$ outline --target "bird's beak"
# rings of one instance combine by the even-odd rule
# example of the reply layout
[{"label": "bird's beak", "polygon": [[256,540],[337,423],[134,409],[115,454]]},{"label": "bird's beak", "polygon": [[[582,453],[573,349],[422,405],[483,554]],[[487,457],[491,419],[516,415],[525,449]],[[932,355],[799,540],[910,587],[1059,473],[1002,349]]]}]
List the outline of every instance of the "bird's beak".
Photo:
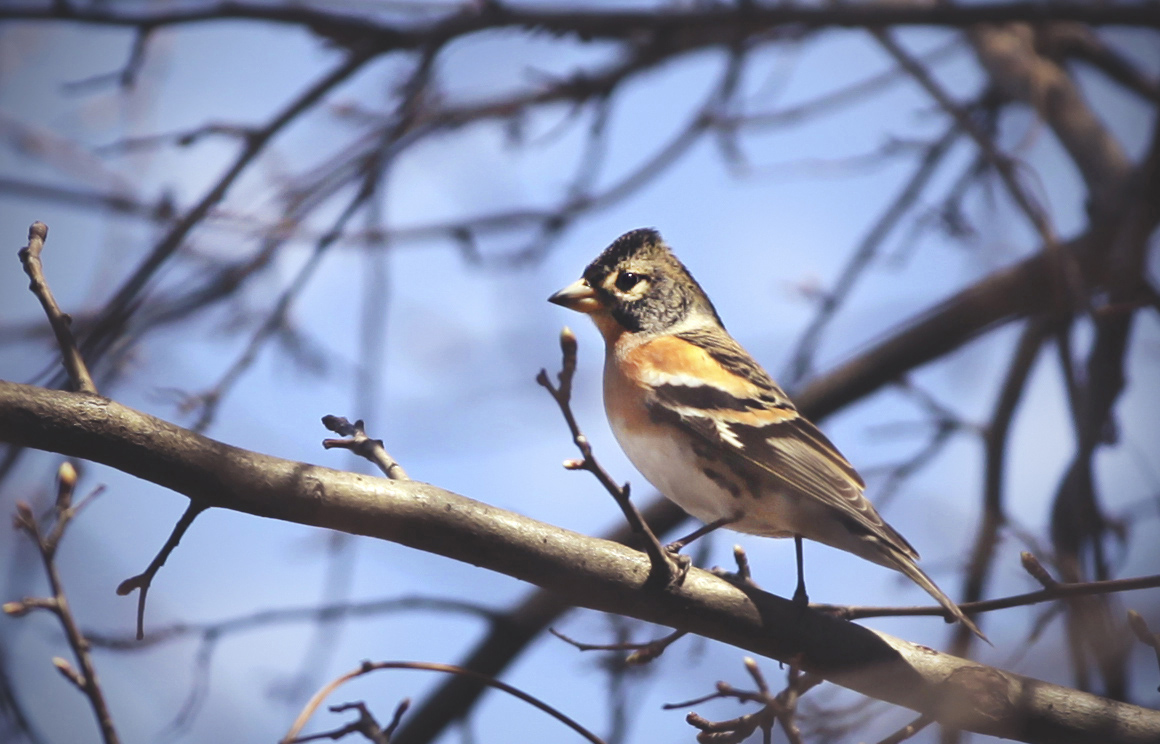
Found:
[{"label": "bird's beak", "polygon": [[582,278],[573,283],[549,297],[548,301],[553,303],[581,313],[590,314],[605,309],[590,285]]}]

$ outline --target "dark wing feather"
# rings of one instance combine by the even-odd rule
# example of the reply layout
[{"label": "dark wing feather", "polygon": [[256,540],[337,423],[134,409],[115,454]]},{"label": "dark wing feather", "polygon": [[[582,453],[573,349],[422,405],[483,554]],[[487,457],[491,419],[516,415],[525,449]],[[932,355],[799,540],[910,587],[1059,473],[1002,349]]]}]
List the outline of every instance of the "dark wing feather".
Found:
[{"label": "dark wing feather", "polygon": [[900,551],[916,559],[918,555],[911,545],[882,519],[862,493],[866,483],[817,426],[800,416],[786,395],[757,363],[732,339],[721,333],[685,333],[680,336],[706,350],[723,367],[758,386],[763,391],[757,398],[740,401],[710,386],[657,385],[648,404],[652,417],[693,433],[713,454],[747,479],[772,478],[788,491],[813,500],[834,510],[853,531],[865,532],[890,542]]}]

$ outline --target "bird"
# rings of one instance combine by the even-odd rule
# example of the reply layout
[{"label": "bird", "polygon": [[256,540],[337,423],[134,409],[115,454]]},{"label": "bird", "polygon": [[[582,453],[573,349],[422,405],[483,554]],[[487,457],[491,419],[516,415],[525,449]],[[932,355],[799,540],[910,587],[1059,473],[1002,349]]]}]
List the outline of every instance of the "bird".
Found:
[{"label": "bird", "polygon": [[640,228],[621,235],[586,267],[580,279],[550,296],[550,302],[589,316],[604,339],[603,399],[611,429],[630,461],[651,484],[705,526],[669,546],[674,551],[721,526],[743,533],[795,540],[798,582],[793,601],[808,606],[802,562],[802,538],[829,545],[904,574],[932,596],[953,617],[986,641],[978,628],[917,564],[919,553],[881,517],[865,495],[865,481],[828,438],[800,413],[779,385],[727,331],[710,298],[654,228]]}]

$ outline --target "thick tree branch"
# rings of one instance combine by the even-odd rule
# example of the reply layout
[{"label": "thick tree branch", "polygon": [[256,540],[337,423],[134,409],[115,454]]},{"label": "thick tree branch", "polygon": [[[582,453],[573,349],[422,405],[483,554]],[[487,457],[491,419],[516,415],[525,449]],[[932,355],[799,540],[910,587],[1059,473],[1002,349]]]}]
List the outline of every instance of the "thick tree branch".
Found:
[{"label": "thick tree branch", "polygon": [[813,28],[907,25],[959,27],[1016,22],[1039,24],[1070,20],[1094,26],[1118,25],[1160,28],[1160,11],[1154,3],[1011,2],[1005,3],[907,5],[867,4],[821,7],[802,5],[760,6],[753,4],[663,10],[566,10],[511,7],[495,2],[470,6],[432,21],[414,21],[395,24],[357,15],[332,12],[304,5],[282,6],[240,2],[218,2],[160,11],[117,8],[99,4],[79,8],[56,2],[37,8],[13,8],[0,11],[0,20],[50,20],[139,29],[144,32],[168,26],[237,20],[268,22],[302,27],[342,45],[368,41],[385,50],[414,50],[435,39],[446,40],[487,29],[515,28],[559,34],[574,34],[586,39],[634,39],[651,33],[713,35],[725,42],[735,39],[739,24],[751,32],[782,26]]},{"label": "thick tree branch", "polygon": [[645,555],[609,541],[586,537],[414,481],[391,481],[289,461],[229,446],[106,399],[0,381],[0,439],[16,445],[54,451],[103,463],[221,508],[384,539],[481,566],[548,588],[567,587],[569,602],[694,632],[783,662],[801,658],[803,669],[865,694],[919,711],[948,726],[1026,741],[1152,742],[1160,736],[1160,712],[1142,709],[959,659],[796,606],[789,601],[757,590],[744,591],[706,572],[693,569],[680,589],[644,591],[650,567]]},{"label": "thick tree branch", "polygon": [[[994,272],[902,325],[900,329],[805,388],[796,397],[799,406],[813,420],[818,420],[900,378],[903,374],[949,353],[995,326],[1034,314],[1049,311],[1052,307],[1050,255],[1040,252],[1009,267]],[[1099,254],[1105,236],[1089,231],[1058,245],[1068,261],[1075,261],[1091,288],[1101,287],[1106,278]]]},{"label": "thick tree branch", "polygon": [[[573,607],[566,596],[545,590],[533,590],[517,605],[494,621],[490,629],[463,658],[461,665],[489,676],[497,676],[536,638],[558,618]],[[452,677],[420,702],[397,733],[392,744],[415,744],[433,741],[449,724],[465,716],[486,688],[477,681],[464,677]],[[641,516],[656,534],[667,534],[688,519],[687,515],[671,501],[658,496],[641,509]],[[617,528],[606,534],[603,538],[622,544],[631,544],[635,537],[630,525],[622,521]]]},{"label": "thick tree branch", "polygon": [[1034,29],[1016,24],[1005,26],[989,26],[972,29],[970,36],[980,62],[989,73],[993,82],[1010,97],[1032,106],[1051,128],[1082,174],[1093,202],[1101,209],[1114,208],[1133,166],[1119,144],[1086,102],[1079,88],[1065,70],[1035,51]]}]

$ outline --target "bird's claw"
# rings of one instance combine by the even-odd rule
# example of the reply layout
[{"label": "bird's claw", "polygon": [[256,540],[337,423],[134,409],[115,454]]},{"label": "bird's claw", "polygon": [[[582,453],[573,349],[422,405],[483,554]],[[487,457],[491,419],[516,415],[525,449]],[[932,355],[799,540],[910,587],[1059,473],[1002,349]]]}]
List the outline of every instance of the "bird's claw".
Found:
[{"label": "bird's claw", "polygon": [[675,587],[680,586],[684,581],[691,567],[692,562],[690,557],[679,552],[680,548],[679,545],[675,550],[670,546],[664,546],[663,552],[670,571],[670,576],[669,587]]},{"label": "bird's claw", "polygon": [[651,571],[645,586],[667,590],[674,589],[682,585],[691,567],[691,559],[687,556],[678,553],[665,546],[659,546],[659,553],[653,550],[648,551],[651,558]]}]

